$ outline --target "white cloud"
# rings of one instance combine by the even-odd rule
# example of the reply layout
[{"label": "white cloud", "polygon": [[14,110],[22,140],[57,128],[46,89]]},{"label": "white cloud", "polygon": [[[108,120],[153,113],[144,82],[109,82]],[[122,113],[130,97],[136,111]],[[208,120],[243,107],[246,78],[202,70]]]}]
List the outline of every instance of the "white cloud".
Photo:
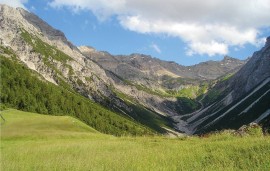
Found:
[{"label": "white cloud", "polygon": [[117,15],[121,13],[122,9],[124,9],[125,8],[124,3],[125,5],[125,0],[80,0],[73,1],[71,0],[54,0],[50,2],[49,5],[56,8],[59,8],[63,6],[69,7],[71,9],[75,12],[79,12],[81,10],[89,10],[93,12],[98,18],[99,20],[103,21],[107,19],[109,17],[113,15]]},{"label": "white cloud", "polygon": [[4,4],[8,5],[12,7],[16,7],[14,8],[19,7],[26,9],[27,8],[23,5],[29,1],[27,0],[0,0],[0,4]]},{"label": "white cloud", "polygon": [[191,55],[196,54],[207,54],[210,56],[217,54],[227,54],[230,46],[237,47],[242,47],[248,43],[258,46],[263,42],[259,34],[261,28],[266,28],[270,26],[270,0],[247,0],[243,1],[229,0],[217,0],[219,1],[207,0],[202,1],[194,0],[113,0],[78,0],[74,1],[66,0],[54,0],[49,3],[53,7],[67,7],[73,11],[90,10],[97,16],[99,20],[104,21],[112,16],[116,16],[123,27],[130,30],[146,34],[150,33],[159,34],[165,34],[169,36],[178,37],[182,40],[187,43],[187,54]]},{"label": "white cloud", "polygon": [[149,46],[152,48],[158,53],[161,53],[161,50],[157,44],[153,43]]},{"label": "white cloud", "polygon": [[189,56],[192,56],[194,54],[200,54],[200,55],[204,54],[208,54],[210,56],[216,55],[217,54],[222,55],[226,55],[228,52],[228,47],[227,45],[223,43],[220,43],[213,41],[209,43],[199,43],[201,42],[195,43],[191,43],[189,48],[191,48],[185,53]]},{"label": "white cloud", "polygon": [[216,55],[226,55],[228,52],[228,46],[242,46],[246,43],[250,43],[256,45],[258,44],[257,35],[257,31],[254,29],[250,29],[239,31],[234,26],[214,24],[210,25],[210,24],[205,25],[195,24],[179,23],[175,22],[157,21],[156,22],[146,21],[137,16],[122,18],[120,23],[126,28],[130,30],[135,31],[142,33],[165,33],[171,36],[178,37],[188,43],[188,48],[187,55],[201,54],[200,55],[206,54],[210,56]]}]

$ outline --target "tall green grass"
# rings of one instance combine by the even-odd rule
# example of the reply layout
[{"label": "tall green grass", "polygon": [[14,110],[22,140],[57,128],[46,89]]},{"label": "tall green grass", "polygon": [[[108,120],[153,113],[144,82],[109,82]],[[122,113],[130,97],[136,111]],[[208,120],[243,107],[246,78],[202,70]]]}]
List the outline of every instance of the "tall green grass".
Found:
[{"label": "tall green grass", "polygon": [[1,112],[6,121],[1,127],[1,164],[2,170],[12,171],[17,170],[104,170],[270,170],[270,138],[256,134],[252,136],[238,137],[233,136],[227,132],[213,135],[207,138],[191,137],[181,138],[153,137],[116,137],[102,134],[96,131],[72,117],[62,116],[48,116],[22,112],[15,110]]}]

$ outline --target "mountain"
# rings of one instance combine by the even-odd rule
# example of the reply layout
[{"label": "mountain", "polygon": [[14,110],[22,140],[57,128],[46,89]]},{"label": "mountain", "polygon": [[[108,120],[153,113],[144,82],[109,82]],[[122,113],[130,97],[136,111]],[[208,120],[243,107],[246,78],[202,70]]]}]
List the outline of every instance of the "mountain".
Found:
[{"label": "mountain", "polygon": [[[3,83],[1,83],[1,103],[7,106],[23,110],[40,113],[62,115],[70,115],[78,118],[99,131],[116,135],[130,134],[135,135],[161,133],[165,133],[176,127],[180,131],[190,133],[198,133],[212,131],[206,128],[206,118],[210,118],[211,110],[219,107],[223,108],[240,100],[244,97],[261,82],[266,79],[268,63],[261,60],[259,51],[256,62],[253,58],[243,61],[226,56],[222,61],[210,61],[191,66],[183,66],[173,62],[163,61],[143,54],[119,55],[114,56],[106,52],[98,51],[88,46],[77,47],[67,40],[64,33],[53,28],[37,16],[21,8],[14,8],[4,5],[0,5],[0,46],[1,64]],[[262,91],[268,88],[262,85],[263,89],[258,88]],[[247,87],[240,87],[243,83]],[[260,93],[256,98],[262,97]]]},{"label": "mountain", "polygon": [[[170,104],[175,105],[176,100],[172,98],[161,99],[162,98],[137,89],[135,86],[131,86],[113,74],[105,70],[90,59],[84,56],[73,44],[68,41],[62,32],[53,28],[35,15],[20,8],[15,9],[5,5],[0,5],[0,20],[1,34],[0,38],[1,48],[1,56],[4,58],[15,60],[17,63],[30,69],[36,74],[32,75],[43,81],[49,82],[61,88],[63,88],[71,92],[75,92],[86,98],[91,102],[95,102],[101,104],[104,108],[108,109],[122,117],[127,118],[132,121],[141,123],[155,132],[163,133],[167,131],[161,127],[172,127],[172,123],[170,119],[160,114],[166,111],[173,112],[166,104]],[[31,110],[21,105],[20,107],[20,101],[13,101],[8,98],[9,102],[5,101],[6,97],[1,92],[1,102],[13,107],[19,108],[23,110]],[[43,111],[48,111],[51,106],[47,105]],[[115,124],[118,121],[111,121],[111,124]],[[156,112],[161,109],[160,113]],[[80,115],[77,111],[76,115]],[[18,90],[22,89],[17,87]],[[107,118],[103,116],[103,119]]]},{"label": "mountain", "polygon": [[205,100],[214,94],[216,94],[215,100],[209,103],[205,102],[205,107],[201,110],[192,114],[175,118],[178,122],[177,126],[179,130],[192,134],[202,134],[211,131],[226,129],[237,129],[243,125],[253,122],[257,123],[261,123],[266,127],[270,128],[270,55],[270,37],[268,37],[265,46],[259,51],[255,52],[248,62],[235,74],[229,79],[218,82],[208,93]]},{"label": "mountain", "polygon": [[138,54],[132,54],[128,56],[120,55],[114,56],[106,52],[100,52],[91,47],[87,46],[80,46],[79,49],[83,54],[91,59],[101,66],[105,69],[110,71],[122,78],[126,80],[133,81],[140,84],[151,87],[156,88],[160,87],[170,89],[178,89],[183,84],[176,84],[172,86],[171,84],[166,84],[169,79],[177,79],[181,78],[185,80],[196,80],[196,82],[206,80],[213,80],[225,74],[236,71],[242,67],[246,62],[246,60],[243,61],[227,56],[226,55],[222,61],[209,61],[201,63],[191,66],[183,66],[178,64],[174,62],[169,62],[154,58],[148,55]]}]

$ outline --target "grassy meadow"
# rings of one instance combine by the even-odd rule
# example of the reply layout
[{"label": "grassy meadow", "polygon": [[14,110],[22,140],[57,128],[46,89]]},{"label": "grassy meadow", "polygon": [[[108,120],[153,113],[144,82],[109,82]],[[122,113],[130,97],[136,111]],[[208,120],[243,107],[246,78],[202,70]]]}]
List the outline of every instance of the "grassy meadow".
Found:
[{"label": "grassy meadow", "polygon": [[1,170],[5,171],[30,170],[51,170],[110,170],[167,170],[171,171],[176,170],[270,170],[270,137],[258,135],[241,137],[232,136],[228,133],[215,134],[205,138],[194,137],[170,138],[164,136],[140,137],[117,137],[100,133],[76,119],[69,116],[57,116],[43,115],[10,109],[0,113],[5,119],[5,123],[1,118]]}]

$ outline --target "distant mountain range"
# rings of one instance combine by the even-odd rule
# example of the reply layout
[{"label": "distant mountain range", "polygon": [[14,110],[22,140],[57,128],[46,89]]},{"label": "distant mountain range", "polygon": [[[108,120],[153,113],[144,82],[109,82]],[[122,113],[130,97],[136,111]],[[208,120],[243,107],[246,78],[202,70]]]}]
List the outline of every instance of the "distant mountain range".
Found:
[{"label": "distant mountain range", "polygon": [[[132,54],[128,56],[120,55],[114,56],[106,52],[102,52],[98,51],[91,47],[87,46],[83,46],[78,48],[83,54],[91,59],[101,66],[105,69],[110,71],[124,79],[132,81],[136,81],[137,83],[161,86],[162,85],[167,85],[162,81],[166,81],[165,77],[166,78],[180,78],[196,80],[200,81],[203,80],[211,80],[216,79],[221,76],[230,73],[232,73],[238,70],[245,64],[247,60],[242,61],[228,56],[225,56],[222,61],[209,61],[201,63],[191,66],[183,66],[178,64],[174,62],[169,62],[154,58],[148,55],[138,54]],[[174,88],[178,88],[179,85]],[[169,86],[164,88],[170,88]]]},{"label": "distant mountain range", "polygon": [[[52,84],[56,92],[72,92],[76,99],[85,98],[87,102],[77,101],[77,106],[71,109],[61,110],[66,107],[57,106],[45,95],[44,99],[39,99],[37,93],[30,92],[28,96],[35,99],[35,103],[42,104],[45,100],[44,110],[39,111],[39,107],[31,108],[26,106],[33,103],[23,96],[16,100],[12,100],[10,92],[1,93],[1,103],[7,106],[35,112],[53,114],[69,114],[69,110],[73,112],[75,116],[102,132],[117,134],[117,135],[126,133],[139,134],[152,132],[165,133],[173,129],[190,134],[199,134],[227,128],[236,128],[254,121],[259,122],[265,125],[269,124],[269,79],[270,73],[269,66],[269,38],[263,50],[257,52],[250,58],[244,61],[225,56],[222,61],[209,61],[191,66],[183,66],[173,62],[164,61],[142,54],[121,55],[115,56],[105,52],[98,51],[88,46],[77,47],[67,40],[62,32],[53,28],[37,16],[20,8],[15,9],[5,5],[0,5],[0,54],[4,61],[13,61],[15,65],[21,66],[32,71],[31,78],[41,80],[45,84]],[[105,111],[98,117],[89,110],[75,110],[83,103],[93,103],[103,105],[97,110],[108,111],[108,117]],[[22,94],[19,87],[27,90],[27,79],[15,85],[11,84],[2,84],[2,90],[12,91]],[[1,76],[8,80],[5,74],[12,72],[7,69],[0,72]],[[125,119],[129,124],[128,126],[124,126]],[[131,127],[138,131],[131,131]]]}]

